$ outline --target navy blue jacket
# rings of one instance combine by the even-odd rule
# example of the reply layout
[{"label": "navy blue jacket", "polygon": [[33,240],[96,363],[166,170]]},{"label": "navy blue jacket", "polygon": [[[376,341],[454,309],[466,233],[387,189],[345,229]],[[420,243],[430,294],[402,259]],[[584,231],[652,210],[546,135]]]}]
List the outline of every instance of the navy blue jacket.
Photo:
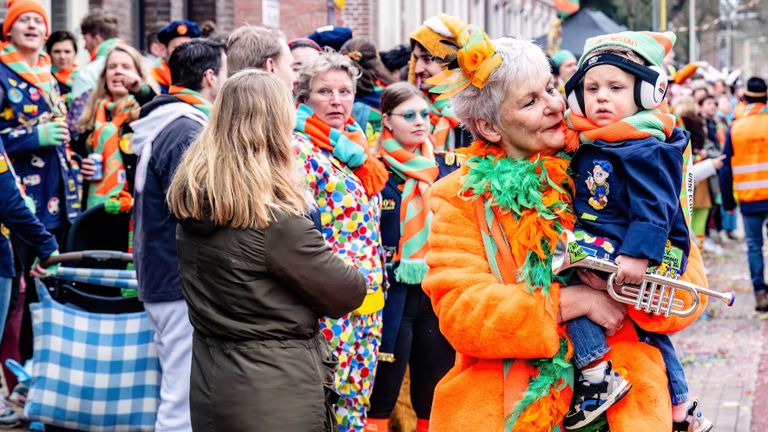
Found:
[{"label": "navy blue jacket", "polygon": [[14,234],[17,241],[24,241],[36,251],[37,256],[44,259],[49,257],[58,247],[56,240],[45,228],[31,211],[26,206],[17,185],[10,162],[5,154],[5,149],[0,139],[0,223],[3,227],[0,227],[0,277],[10,278],[15,276],[13,261],[13,254],[9,239],[9,230]]},{"label": "navy blue jacket", "polygon": [[[144,302],[153,303],[174,301],[183,299],[178,268],[178,259],[176,251],[176,220],[170,213],[166,203],[165,197],[174,172],[184,153],[202,129],[199,123],[187,117],[178,117],[158,134],[152,143],[152,150],[146,171],[146,178],[142,189],[136,193],[134,207],[135,232],[134,237],[134,252],[138,278],[140,299]],[[178,99],[171,96],[161,95],[142,108],[139,121],[146,119],[157,109],[172,103],[178,103]],[[135,121],[133,125],[136,131],[140,126]]]},{"label": "navy blue jacket", "polygon": [[0,63],[0,133],[17,174],[26,188],[27,195],[33,198],[37,207],[36,216],[48,229],[54,229],[74,220],[80,215],[78,169],[69,156],[65,146],[40,147],[36,128],[40,117],[46,115],[50,116],[50,108],[36,87],[21,78],[4,64]]},{"label": "navy blue jacket", "polygon": [[[671,137],[665,142],[652,138],[611,143],[599,140],[592,144],[583,144],[576,153],[571,164],[575,186],[574,208],[580,227],[593,236],[605,237],[616,247],[611,259],[619,255],[648,259],[650,265],[658,265],[663,258],[667,240],[683,251],[682,272],[684,270],[690,248],[690,239],[680,200],[680,194],[682,185],[683,153],[688,144],[689,136],[688,132],[675,128]],[[609,175],[605,181],[599,181],[606,171]]]},{"label": "navy blue jacket", "polygon": [[[381,353],[392,353],[394,348],[405,306],[407,295],[409,289],[421,289],[420,286],[401,283],[396,281],[394,272],[400,262],[393,261],[393,257],[396,255],[401,235],[400,228],[400,209],[402,197],[402,192],[401,188],[404,182],[390,171],[390,175],[385,187],[381,192],[382,198],[381,207],[382,211],[380,227],[382,245],[384,249],[386,261],[385,266],[389,285],[383,315],[382,343],[380,349]],[[448,155],[452,163],[447,165],[444,154],[437,154],[436,158],[439,170],[438,179],[444,177],[457,169],[460,165],[453,154]]]}]

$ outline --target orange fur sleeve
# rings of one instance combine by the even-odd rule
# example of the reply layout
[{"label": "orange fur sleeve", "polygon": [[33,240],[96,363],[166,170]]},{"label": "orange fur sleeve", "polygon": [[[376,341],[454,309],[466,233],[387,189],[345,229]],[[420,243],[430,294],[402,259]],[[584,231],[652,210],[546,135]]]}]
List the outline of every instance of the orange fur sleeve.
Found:
[{"label": "orange fur sleeve", "polygon": [[557,287],[553,287],[551,305],[540,292],[530,294],[524,284],[502,284],[492,273],[488,263],[473,203],[458,196],[460,173],[464,170],[459,170],[435,184],[432,189],[431,201],[434,214],[429,238],[430,250],[425,259],[430,268],[422,284],[439,319],[441,331],[458,352],[470,356],[489,359],[553,357],[559,349]]}]

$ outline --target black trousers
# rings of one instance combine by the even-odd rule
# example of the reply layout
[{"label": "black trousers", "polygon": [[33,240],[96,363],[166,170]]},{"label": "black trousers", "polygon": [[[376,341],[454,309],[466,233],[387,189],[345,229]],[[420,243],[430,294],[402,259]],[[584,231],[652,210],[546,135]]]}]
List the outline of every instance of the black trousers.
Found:
[{"label": "black trousers", "polygon": [[394,350],[395,359],[394,363],[380,361],[377,367],[374,387],[371,398],[371,406],[368,412],[370,418],[389,418],[396,404],[406,369],[410,364],[410,393],[413,407],[419,419],[429,419],[435,386],[454,364],[455,358],[454,350],[439,330],[438,321],[428,297],[420,287],[410,287],[407,295],[403,317],[400,325]]}]

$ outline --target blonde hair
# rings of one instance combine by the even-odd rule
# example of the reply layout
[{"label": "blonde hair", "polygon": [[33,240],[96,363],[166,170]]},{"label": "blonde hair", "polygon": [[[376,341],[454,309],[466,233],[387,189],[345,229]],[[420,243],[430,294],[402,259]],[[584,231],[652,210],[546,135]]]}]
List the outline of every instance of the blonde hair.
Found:
[{"label": "blonde hair", "polygon": [[250,228],[265,229],[275,218],[276,211],[298,216],[306,213],[311,199],[301,179],[292,148],[292,131],[295,120],[295,112],[291,96],[285,85],[274,75],[260,70],[248,69],[235,74],[225,82],[212,109],[209,122],[182,158],[171,182],[167,195],[169,210],[178,219],[210,220],[217,225],[243,229]]},{"label": "blonde hair", "polygon": [[686,95],[678,98],[674,105],[675,110],[675,114],[681,117],[687,117],[695,115],[697,112],[697,105],[694,99],[691,95]]},{"label": "blonde hair", "polygon": [[227,42],[227,65],[229,77],[246,68],[264,68],[267,60],[271,58],[277,60],[282,54],[282,42],[286,44],[286,38],[282,31],[258,26],[244,25],[234,30],[229,36]]},{"label": "blonde hair", "polygon": [[[83,112],[77,124],[78,129],[81,133],[93,128],[94,126],[96,112],[101,102],[106,98],[110,97],[106,82],[107,66],[109,59],[114,52],[119,51],[128,54],[131,58],[138,73],[141,78],[141,85],[147,84],[151,86],[156,93],[158,90],[155,82],[145,65],[141,54],[133,48],[124,44],[120,44],[110,51],[106,58],[103,70],[96,85],[91,92]],[[120,111],[122,108],[119,103],[115,111]],[[139,106],[137,105],[136,109],[138,115]],[[127,97],[125,97],[123,102],[127,102]]]}]

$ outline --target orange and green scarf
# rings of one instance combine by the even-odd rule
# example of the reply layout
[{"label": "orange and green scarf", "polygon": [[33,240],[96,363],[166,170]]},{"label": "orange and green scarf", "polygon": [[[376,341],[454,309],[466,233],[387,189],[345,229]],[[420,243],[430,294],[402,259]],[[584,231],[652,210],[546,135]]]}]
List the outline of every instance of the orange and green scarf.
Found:
[{"label": "orange and green scarf", "polygon": [[70,68],[61,69],[52,64],[51,71],[53,75],[59,83],[63,84],[72,89],[74,83],[74,79],[78,70],[77,64]]},{"label": "orange and green scarf", "polygon": [[[570,159],[565,153],[549,156],[536,155],[527,159],[511,159],[497,146],[476,140],[468,150],[467,172],[463,179],[462,195],[474,201],[490,268],[499,281],[506,284],[525,283],[531,296],[543,296],[552,319],[557,319],[556,305],[558,300],[552,298],[552,286],[561,282],[551,271],[552,256],[559,236],[564,230],[573,228],[576,219],[571,209],[574,186],[568,171]],[[573,386],[573,371],[569,360],[572,354],[564,329],[560,330],[560,349],[553,358],[531,359],[503,359],[505,431],[559,431],[559,423],[569,409],[568,402],[560,393]],[[514,392],[509,371],[515,361],[524,361],[538,371],[531,377],[523,396]]]},{"label": "orange and green scarf", "polygon": [[669,114],[665,104],[657,109],[651,110],[644,110],[606,126],[601,127],[596,125],[586,118],[576,115],[569,109],[565,115],[568,129],[566,138],[570,147],[580,144],[589,144],[599,140],[607,142],[615,142],[642,139],[653,137],[661,141],[666,141],[672,134],[677,120],[673,114]]},{"label": "orange and green scarf", "polygon": [[159,59],[158,64],[152,68],[151,73],[159,85],[169,88],[171,85],[172,78],[171,77],[171,72],[168,63],[163,59]]},{"label": "orange and green scarf", "polygon": [[424,258],[429,248],[427,241],[432,215],[429,205],[429,188],[438,176],[439,172],[430,140],[426,138],[421,147],[412,152],[406,151],[387,128],[382,133],[381,150],[382,160],[398,178],[404,181],[400,211],[400,240],[395,261],[399,261],[399,265],[395,271],[395,277],[397,281],[409,284],[420,284],[428,270]]},{"label": "orange and green scarf", "polygon": [[102,180],[90,182],[87,204],[87,208],[103,203],[111,196],[118,193],[126,188],[127,182],[121,149],[127,153],[132,152],[127,141],[128,137],[121,137],[119,133],[124,124],[129,123],[137,118],[139,105],[132,95],[115,102],[110,98],[105,98],[99,105],[95,114],[95,129],[93,133],[92,150],[102,155],[103,165],[103,176]]},{"label": "orange and green scarf", "polygon": [[764,114],[768,113],[768,108],[765,103],[757,102],[759,103],[744,103],[737,105],[737,106],[734,112],[734,119],[745,117],[758,114]]},{"label": "orange and green scarf", "polygon": [[106,57],[114,48],[120,44],[124,43],[121,39],[117,38],[112,38],[106,40],[97,46],[91,53],[91,61],[101,58]]},{"label": "orange and green scarf", "polygon": [[334,157],[349,167],[362,183],[368,196],[377,195],[385,186],[388,178],[388,174],[383,164],[371,152],[366,136],[358,124],[351,118],[347,120],[343,130],[331,127],[317,116],[310,107],[304,104],[299,104],[297,111],[296,125],[294,130],[307,136],[318,148],[326,150],[332,153]]},{"label": "orange and green scarf", "polygon": [[452,142],[454,137],[451,131],[459,125],[459,121],[451,109],[450,104],[450,99],[444,99],[436,100],[439,95],[431,94],[427,99],[428,105],[430,112],[430,131],[433,136],[435,144],[434,152],[439,153],[443,153],[456,146]]},{"label": "orange and green scarf", "polygon": [[190,105],[202,112],[208,117],[212,106],[211,102],[205,99],[196,91],[180,86],[171,86],[169,89],[169,94],[177,99]]},{"label": "orange and green scarf", "polygon": [[56,82],[54,77],[51,73],[50,64],[51,64],[50,57],[45,53],[41,51],[36,65],[31,68],[12,43],[4,42],[0,51],[0,61],[20,77],[30,84],[36,87],[52,109],[57,106],[54,102],[60,98],[56,89]]}]

